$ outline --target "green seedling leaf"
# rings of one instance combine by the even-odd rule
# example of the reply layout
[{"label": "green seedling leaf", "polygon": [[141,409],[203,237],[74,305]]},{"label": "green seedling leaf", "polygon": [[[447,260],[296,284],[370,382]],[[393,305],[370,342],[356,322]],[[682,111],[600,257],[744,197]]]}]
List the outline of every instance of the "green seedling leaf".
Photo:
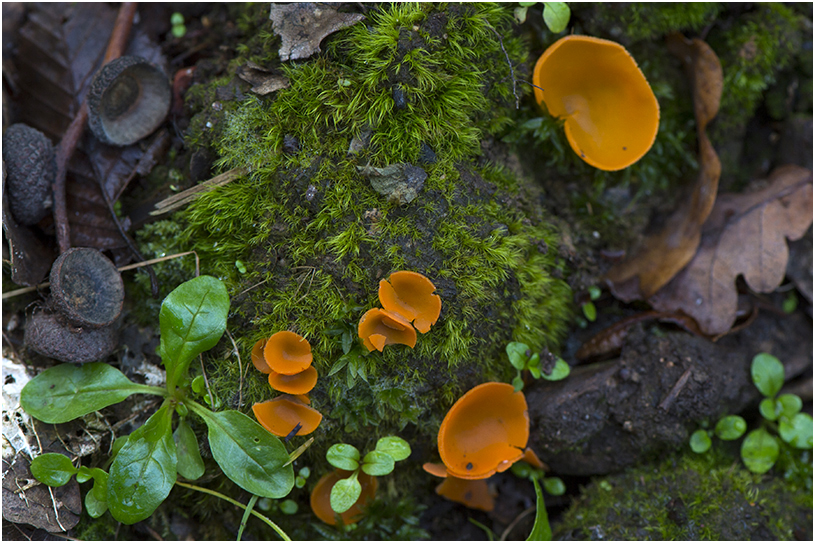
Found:
[{"label": "green seedling leaf", "polygon": [[298,504],[294,501],[290,499],[282,501],[279,505],[281,512],[287,515],[293,515],[297,513],[298,509]]},{"label": "green seedling leaf", "polygon": [[178,12],[174,12],[171,16],[171,25],[179,25],[184,24],[185,20],[184,19],[183,14],[182,14]]},{"label": "green seedling leaf", "polygon": [[813,445],[813,420],[811,416],[805,413],[798,413],[788,420],[782,420],[779,424],[779,433],[782,439],[794,447],[800,449],[812,449]]},{"label": "green seedling leaf", "polygon": [[707,431],[701,429],[696,431],[691,435],[690,442],[690,446],[693,452],[700,454],[709,450],[712,444],[712,443]]},{"label": "green seedling leaf", "polygon": [[583,313],[588,321],[593,322],[596,320],[597,313],[596,312],[596,308],[592,302],[587,302],[582,305],[582,309]]},{"label": "green seedling leaf", "polygon": [[782,394],[776,400],[777,404],[776,405],[780,412],[780,414],[790,418],[794,416],[801,411],[803,405],[800,397],[794,394]]},{"label": "green seedling leaf", "polygon": [[543,488],[551,495],[556,496],[560,496],[564,494],[566,490],[564,482],[558,477],[548,477],[543,479]]},{"label": "green seedling leaf", "polygon": [[794,292],[790,292],[784,300],[782,304],[782,308],[785,313],[790,314],[794,312],[797,308],[798,304],[798,300],[797,296]]},{"label": "green seedling leaf", "polygon": [[388,454],[395,461],[400,461],[408,458],[411,453],[411,448],[407,441],[396,436],[388,436],[379,439],[374,450]]},{"label": "green seedling leaf", "polygon": [[229,308],[229,299],[226,288],[220,280],[210,276],[200,276],[181,284],[163,300],[159,317],[161,335],[159,353],[167,371],[167,388],[172,391],[186,374],[190,363],[197,355],[214,347],[224,332]]},{"label": "green seedling leaf", "polygon": [[298,475],[306,479],[310,476],[310,469],[308,466],[304,466],[299,470]]},{"label": "green seedling leaf", "polygon": [[346,330],[342,335],[341,340],[341,345],[343,354],[348,354],[353,346],[353,337],[350,331]]},{"label": "green seedling leaf", "polygon": [[122,401],[132,394],[139,392],[155,394],[165,393],[163,389],[133,383],[118,370],[104,363],[81,364],[83,365],[62,364],[48,369],[37,376],[26,384],[21,393],[20,403],[28,414],[44,422],[57,424],[66,422]]},{"label": "green seedling leaf", "polygon": [[532,467],[524,461],[513,463],[510,469],[512,473],[516,476],[520,478],[527,478],[531,475],[532,471]]},{"label": "green seedling leaf", "polygon": [[528,359],[526,352],[530,349],[527,345],[517,342],[509,342],[506,347],[506,352],[512,366],[519,370],[523,370],[525,367]]},{"label": "green seedling leaf", "polygon": [[176,430],[173,435],[178,457],[177,470],[180,475],[189,480],[195,480],[201,477],[205,471],[205,466],[200,454],[199,445],[194,432],[187,422],[183,419],[181,419]]},{"label": "green seedling leaf", "polygon": [[523,7],[530,7],[538,3],[539,2],[519,2],[519,5]]},{"label": "green seedling leaf", "polygon": [[733,415],[724,417],[717,422],[714,432],[721,439],[727,441],[738,439],[743,435],[747,427],[746,421],[741,416]]},{"label": "green seedling leaf", "polygon": [[775,399],[771,398],[764,398],[759,405],[759,410],[761,414],[765,419],[769,421],[773,421],[777,420],[779,413],[780,415],[781,406]]},{"label": "green seedling leaf", "polygon": [[351,359],[352,355],[350,354],[345,354],[339,358],[334,364],[329,372],[327,376],[329,377],[337,373],[344,368],[348,364]]},{"label": "green seedling leaf", "polygon": [[520,374],[513,378],[512,383],[514,390],[514,392],[518,392],[522,390],[524,386],[524,382]]},{"label": "green seedling leaf", "polygon": [[542,375],[542,372],[539,367],[530,367],[529,370],[531,374],[535,379],[539,379]]},{"label": "green seedling leaf", "polygon": [[118,454],[110,470],[107,487],[107,502],[111,513],[115,519],[126,524],[131,524],[145,519],[150,516],[169,494],[176,480],[177,455],[172,436],[172,415],[174,411],[166,402],[160,409],[149,418],[145,424],[132,433]]},{"label": "green seedling leaf", "polygon": [[358,473],[355,471],[350,477],[337,481],[331,490],[330,497],[330,503],[332,510],[339,514],[344,513],[352,507],[360,497],[362,488],[357,479]]},{"label": "green seedling leaf", "polygon": [[278,499],[286,496],[294,486],[294,474],[292,465],[288,464],[289,454],[281,441],[243,413],[232,410],[214,413],[196,404],[192,404],[190,408],[203,418],[208,427],[208,438],[213,457],[228,477],[246,491],[259,496]]},{"label": "green seedling leaf", "polygon": [[362,467],[362,471],[371,476],[383,476],[392,472],[395,465],[394,459],[389,454],[375,450],[367,453],[363,459]]},{"label": "green seedling leaf", "polygon": [[526,21],[528,8],[529,7],[521,6],[514,9],[514,15],[519,24],[523,24]]},{"label": "green seedling leaf", "polygon": [[540,354],[538,353],[534,353],[529,359],[526,365],[526,368],[531,370],[533,368],[539,367],[540,365]]},{"label": "green seedling leaf", "polygon": [[77,474],[78,470],[71,462],[69,458],[61,454],[55,453],[45,453],[33,459],[30,466],[30,471],[35,478],[42,483],[52,487],[57,487],[62,486],[68,483],[73,475]]},{"label": "green seedling leaf", "polygon": [[760,353],[753,358],[751,366],[751,374],[754,384],[765,397],[772,398],[778,393],[784,382],[784,368],[781,362],[775,357],[767,353]]},{"label": "green seedling leaf", "polygon": [[203,375],[198,375],[192,380],[191,387],[194,393],[199,396],[204,396],[206,393],[206,382]]},{"label": "green seedling leaf", "polygon": [[747,468],[752,472],[759,474],[765,473],[771,469],[778,457],[779,453],[779,445],[775,438],[762,428],[750,432],[742,443],[741,450],[742,459]]},{"label": "green seedling leaf", "polygon": [[552,381],[556,381],[561,380],[565,378],[569,375],[570,371],[570,366],[562,359],[558,357],[555,365],[551,373],[548,375],[542,372],[541,377],[547,380]]},{"label": "green seedling leaf", "polygon": [[80,466],[76,474],[76,478],[78,483],[83,483],[93,478],[90,468],[84,466]]},{"label": "green seedling leaf", "polygon": [[544,2],[543,17],[545,23],[552,33],[559,33],[565,30],[570,20],[570,10],[567,4],[563,2]]},{"label": "green seedling leaf", "polygon": [[298,474],[295,478],[295,487],[298,488],[302,488],[304,487],[306,483],[306,479],[299,475]]},{"label": "green seedling leaf", "polygon": [[244,274],[248,271],[242,261],[236,259],[235,263],[236,269],[240,272],[238,273]]},{"label": "green seedling leaf", "polygon": [[108,474],[98,468],[94,468],[93,472],[94,484],[90,491],[85,495],[85,506],[88,513],[92,518],[98,518],[104,514],[108,509],[107,500],[107,486]]},{"label": "green seedling leaf", "polygon": [[531,532],[526,541],[552,541],[552,533],[548,518],[544,500],[543,493],[537,479],[532,479],[536,494],[537,500],[535,521]]},{"label": "green seedling leaf", "polygon": [[352,471],[358,469],[359,465],[360,453],[358,449],[351,445],[343,443],[338,443],[331,446],[326,453],[326,458],[331,465],[337,468]]},{"label": "green seedling leaf", "polygon": [[597,285],[593,285],[588,288],[588,292],[591,300],[595,301],[600,298],[602,292],[600,288],[601,287],[595,286]]}]

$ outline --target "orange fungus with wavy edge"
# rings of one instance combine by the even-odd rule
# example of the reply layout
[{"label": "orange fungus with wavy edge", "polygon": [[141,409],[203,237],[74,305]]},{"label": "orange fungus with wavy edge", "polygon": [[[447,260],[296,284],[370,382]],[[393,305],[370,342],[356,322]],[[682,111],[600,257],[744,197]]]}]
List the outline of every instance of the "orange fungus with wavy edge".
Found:
[{"label": "orange fungus with wavy edge", "polygon": [[[333,487],[339,480],[347,478],[353,472],[342,470],[335,470],[322,477],[312,491],[310,497],[311,508],[317,517],[325,523],[333,526],[336,525],[336,514],[330,506],[330,494]],[[362,489],[360,496],[351,508],[339,515],[345,526],[358,521],[364,516],[363,507],[374,498],[378,485],[376,478],[361,472],[357,476]]]},{"label": "orange fungus with wavy edge", "polygon": [[266,343],[267,339],[261,339],[254,344],[251,353],[251,359],[253,364],[257,370],[265,374],[269,374],[272,370],[269,367],[264,357],[264,347]]},{"label": "orange fungus with wavy edge", "polygon": [[522,392],[515,392],[513,386],[507,383],[489,382],[475,387],[463,395],[451,408],[442,422],[438,436],[438,444],[440,455],[449,475],[463,479],[484,479],[498,472],[504,471],[523,456],[529,437],[529,420],[527,403]]},{"label": "orange fungus with wavy edge", "polygon": [[399,315],[379,308],[373,308],[365,313],[359,321],[358,334],[366,348],[370,351],[377,350],[381,352],[385,345],[396,344],[403,344],[413,348],[417,338],[416,331],[410,323]]},{"label": "orange fungus with wavy edge", "polygon": [[269,373],[268,383],[274,389],[288,394],[297,395],[305,394],[311,391],[316,384],[318,378],[318,374],[314,366],[310,366],[297,374],[291,375],[281,374],[273,371]]},{"label": "orange fungus with wavy edge", "polygon": [[387,280],[380,281],[378,295],[384,309],[392,313],[398,314],[413,324],[419,332],[426,333],[438,319],[441,311],[441,298],[433,293],[436,288],[428,278],[421,274],[410,271],[399,271],[391,274]]},{"label": "orange fungus with wavy edge", "polygon": [[450,500],[464,505],[470,508],[489,512],[494,510],[495,504],[495,495],[489,489],[486,479],[472,480],[463,479],[452,476],[448,476],[435,489],[436,493]]},{"label": "orange fungus with wavy edge", "polygon": [[288,331],[281,331],[274,334],[267,340],[263,350],[265,361],[272,371],[286,375],[294,375],[304,370],[311,365],[313,358],[310,343],[298,334]]},{"label": "orange fungus with wavy edge", "polygon": [[283,395],[268,401],[255,403],[252,408],[257,420],[262,426],[275,435],[283,437],[288,436],[300,423],[301,427],[297,432],[295,436],[303,436],[312,433],[319,425],[322,419],[320,412],[299,401],[294,397],[287,395]]},{"label": "orange fungus with wavy edge", "polygon": [[615,42],[587,36],[571,35],[560,39],[548,48],[538,60],[534,70],[533,79],[536,101],[545,105],[551,115],[565,120],[564,130],[572,149],[587,163],[601,170],[613,171],[626,168],[641,158],[652,146],[659,127],[659,104],[649,84],[633,58],[623,46]]}]

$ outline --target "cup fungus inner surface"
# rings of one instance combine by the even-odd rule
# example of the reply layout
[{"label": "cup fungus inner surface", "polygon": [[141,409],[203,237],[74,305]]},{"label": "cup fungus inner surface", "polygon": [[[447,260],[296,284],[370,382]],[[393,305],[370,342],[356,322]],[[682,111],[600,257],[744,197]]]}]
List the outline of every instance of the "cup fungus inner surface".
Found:
[{"label": "cup fungus inner surface", "polygon": [[314,367],[310,366],[301,372],[293,375],[286,375],[271,371],[268,380],[271,387],[278,391],[294,395],[305,394],[312,390],[316,384],[318,377],[318,373]]},{"label": "cup fungus inner surface", "polygon": [[571,147],[584,161],[597,168],[610,171],[622,169],[639,160],[651,147],[657,134],[659,122],[659,105],[647,81],[632,57],[619,43],[591,37],[574,35],[562,38],[547,49],[537,62],[532,82],[543,89],[533,88],[537,101],[544,104],[552,116],[565,119],[564,129]]},{"label": "cup fungus inner surface", "polygon": [[380,282],[379,291],[379,298],[385,310],[398,314],[414,324],[417,330],[422,333],[428,332],[430,328],[438,319],[441,309],[441,298],[437,295],[433,294],[435,287],[431,281],[421,274],[410,271],[400,271],[391,274],[389,278]]},{"label": "cup fungus inner surface", "polygon": [[[336,514],[330,506],[330,494],[333,487],[339,480],[347,478],[352,473],[344,470],[336,470],[325,475],[320,479],[310,495],[310,503],[312,510],[319,519],[332,526],[336,525]],[[340,515],[344,525],[359,521],[364,516],[363,507],[374,498],[378,485],[376,478],[361,472],[357,476],[362,489],[360,496],[352,507]]]},{"label": "cup fungus inner surface", "polygon": [[261,339],[254,344],[251,353],[251,359],[257,370],[265,374],[269,374],[272,371],[266,362],[264,355],[264,347],[267,339]]},{"label": "cup fungus inner surface", "polygon": [[526,400],[521,392],[514,392],[513,386],[505,383],[485,383],[470,390],[453,405],[441,425],[438,438],[440,456],[450,475],[464,479],[480,479],[488,477],[498,471],[503,471],[522,457],[529,437],[529,422]]},{"label": "cup fungus inner surface", "polygon": [[377,308],[373,308],[365,313],[360,319],[358,333],[364,344],[369,351],[377,350],[382,351],[385,345],[396,344],[403,344],[413,348],[417,338],[416,331],[410,323],[397,314]]},{"label": "cup fungus inner surface", "polygon": [[272,335],[267,341],[263,351],[265,360],[271,370],[284,375],[294,375],[308,368],[312,363],[313,358],[310,344],[301,336],[291,331],[281,331]]},{"label": "cup fungus inner surface", "polygon": [[256,418],[262,426],[275,435],[283,437],[288,436],[300,423],[301,427],[295,435],[301,436],[310,434],[318,427],[322,419],[320,412],[298,401],[286,396],[281,396],[272,400],[254,404],[252,408]]}]

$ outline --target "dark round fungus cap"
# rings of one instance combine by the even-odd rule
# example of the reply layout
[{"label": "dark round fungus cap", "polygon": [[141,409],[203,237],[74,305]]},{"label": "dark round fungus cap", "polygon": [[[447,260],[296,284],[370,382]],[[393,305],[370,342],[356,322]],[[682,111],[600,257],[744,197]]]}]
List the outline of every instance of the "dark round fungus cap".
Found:
[{"label": "dark round fungus cap", "polygon": [[94,76],[88,95],[89,117],[89,126],[96,137],[102,142],[113,145],[122,146],[134,143],[153,132],[165,120],[171,104],[171,90],[168,79],[162,71],[141,57],[131,56],[123,56],[108,63]]},{"label": "dark round fungus cap", "polygon": [[86,327],[99,328],[107,326],[114,322],[121,313],[124,296],[123,282],[119,272],[111,261],[94,248],[72,248],[61,255],[53,264],[50,275],[52,305],[73,324]]},{"label": "dark round fungus cap", "polygon": [[26,324],[24,338],[26,347],[45,356],[64,362],[73,363],[83,363],[101,360],[105,358],[113,352],[117,345],[118,335],[118,327],[112,326],[97,329],[87,328],[75,328],[62,320],[60,316],[42,311],[33,313]]},{"label": "dark round fungus cap", "polygon": [[55,177],[56,169],[55,155],[52,143],[44,134],[33,128],[24,124],[14,124],[5,131],[2,140],[2,157],[6,170],[6,188],[8,192],[9,206],[15,220],[22,225],[36,224],[48,214],[52,201],[52,191],[51,187]]}]

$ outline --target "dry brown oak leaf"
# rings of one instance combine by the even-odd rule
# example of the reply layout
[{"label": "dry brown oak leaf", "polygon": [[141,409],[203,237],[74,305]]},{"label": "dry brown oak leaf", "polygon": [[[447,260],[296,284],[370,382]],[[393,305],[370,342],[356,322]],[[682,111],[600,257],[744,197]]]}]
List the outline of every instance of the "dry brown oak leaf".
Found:
[{"label": "dry brown oak leaf", "polygon": [[320,42],[327,36],[343,28],[351,26],[365,18],[363,14],[341,13],[329,5],[314,3],[295,3],[284,5],[274,3],[271,7],[270,16],[274,32],[281,37],[282,43],[279,49],[279,57],[281,61],[294,60],[308,58],[313,54],[320,51]]},{"label": "dry brown oak leaf", "polygon": [[699,244],[702,226],[714,205],[722,166],[705,131],[707,125],[718,112],[723,85],[723,75],[721,65],[715,53],[704,41],[698,39],[688,40],[678,33],[668,36],[667,45],[670,52],[681,59],[691,82],[699,146],[699,173],[692,193],[668,219],[661,231],[646,238],[638,252],[633,257],[614,266],[605,276],[615,297],[627,302],[638,299],[647,299],[669,281],[693,258]]},{"label": "dry brown oak leaf", "polygon": [[663,311],[681,310],[695,319],[704,333],[714,335],[727,332],[736,320],[737,296],[735,281],[738,275],[743,275],[748,286],[755,292],[770,292],[779,286],[784,277],[789,254],[785,239],[796,240],[804,235],[812,222],[812,171],[796,166],[788,165],[777,168],[770,174],[768,187],[753,193],[720,195],[708,220],[704,226],[699,250],[686,268],[657,293],[648,300],[655,309]]}]

